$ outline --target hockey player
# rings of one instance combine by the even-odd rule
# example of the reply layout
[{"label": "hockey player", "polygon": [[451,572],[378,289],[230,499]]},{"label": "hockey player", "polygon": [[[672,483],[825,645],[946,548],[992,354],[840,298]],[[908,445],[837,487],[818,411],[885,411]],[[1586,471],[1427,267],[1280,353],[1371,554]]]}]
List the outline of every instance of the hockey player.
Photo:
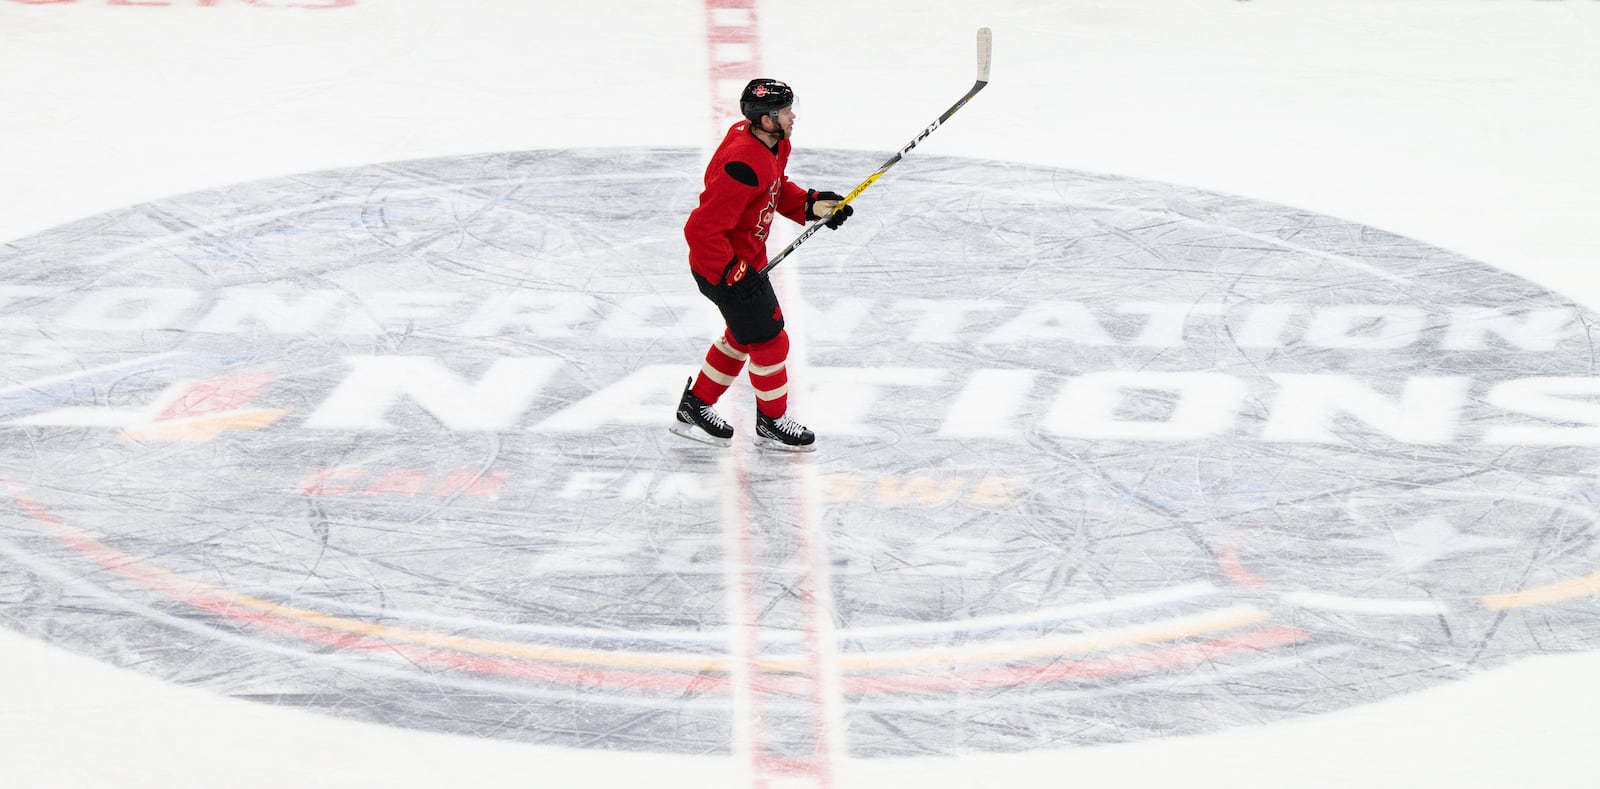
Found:
[{"label": "hockey player", "polygon": [[749,377],[756,396],[755,444],[765,447],[795,451],[814,450],[815,433],[786,415],[788,379],[785,365],[789,343],[779,301],[764,270],[767,264],[766,240],[775,214],[799,223],[826,217],[827,227],[837,229],[854,211],[837,192],[802,189],[785,178],[794,121],[794,93],[786,83],[771,79],[750,80],[741,95],[740,108],[745,120],[732,125],[707,166],[699,205],[689,216],[684,229],[689,248],[689,265],[700,292],[718,307],[726,325],[725,333],[710,346],[700,372],[685,386],[671,430],[679,435],[721,446],[729,445],[735,429],[712,408],[749,361]]}]

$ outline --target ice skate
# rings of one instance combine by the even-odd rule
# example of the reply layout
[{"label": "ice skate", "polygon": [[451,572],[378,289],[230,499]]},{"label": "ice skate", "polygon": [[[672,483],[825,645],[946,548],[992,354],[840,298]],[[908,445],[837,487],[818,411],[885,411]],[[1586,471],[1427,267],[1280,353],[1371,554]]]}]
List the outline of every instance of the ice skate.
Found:
[{"label": "ice skate", "polygon": [[686,385],[675,415],[675,419],[669,428],[671,432],[692,440],[723,447],[730,446],[734,428],[711,407],[691,392],[692,377]]},{"label": "ice skate", "polygon": [[754,442],[758,447],[787,451],[811,452],[815,450],[815,436],[812,431],[785,415],[773,418],[758,412]]}]

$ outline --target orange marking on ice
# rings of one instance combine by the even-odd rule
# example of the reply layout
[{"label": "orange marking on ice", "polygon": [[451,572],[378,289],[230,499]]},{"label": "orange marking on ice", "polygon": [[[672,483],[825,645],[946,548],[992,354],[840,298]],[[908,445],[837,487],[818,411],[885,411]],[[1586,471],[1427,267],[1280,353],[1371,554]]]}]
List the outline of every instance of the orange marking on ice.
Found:
[{"label": "orange marking on ice", "polygon": [[225,429],[261,429],[274,423],[290,412],[279,409],[258,409],[232,413],[214,417],[152,423],[125,430],[122,435],[127,439],[149,441],[211,441]]}]

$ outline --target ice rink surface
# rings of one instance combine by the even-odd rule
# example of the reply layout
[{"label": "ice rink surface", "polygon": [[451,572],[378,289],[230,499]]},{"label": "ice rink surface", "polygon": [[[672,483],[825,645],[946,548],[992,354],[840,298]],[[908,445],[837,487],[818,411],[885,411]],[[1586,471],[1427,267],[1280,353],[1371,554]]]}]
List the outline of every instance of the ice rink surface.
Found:
[{"label": "ice rink surface", "polygon": [[[887,4],[837,9],[730,0],[571,6],[501,2],[0,0],[0,271],[0,516],[0,779],[19,786],[1589,786],[1600,688],[1600,459],[1591,319],[1600,306],[1600,156],[1600,4],[1591,0]],[[776,274],[792,336],[793,413],[821,435],[816,455],[776,456],[748,446],[749,384],[737,384],[722,407],[742,432],[728,451],[688,444],[661,427],[717,326],[686,276],[681,227],[738,85],[758,73],[787,79],[800,96],[791,179],[846,192],[970,86],[977,27],[994,30],[993,83],[862,196],[845,228],[811,238]]]}]

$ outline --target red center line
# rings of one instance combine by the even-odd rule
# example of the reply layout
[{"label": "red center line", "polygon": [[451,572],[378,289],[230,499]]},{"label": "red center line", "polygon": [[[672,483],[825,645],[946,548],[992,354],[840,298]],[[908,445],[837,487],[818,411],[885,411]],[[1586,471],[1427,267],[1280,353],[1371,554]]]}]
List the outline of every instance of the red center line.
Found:
[{"label": "red center line", "polygon": [[711,117],[714,135],[720,136],[725,128],[740,117],[736,104],[740,91],[746,82],[760,75],[760,42],[755,0],[705,0]]},{"label": "red center line", "polygon": [[832,786],[831,762],[833,733],[828,700],[835,697],[825,683],[828,677],[824,663],[825,650],[834,649],[833,639],[824,644],[823,635],[826,617],[831,617],[830,605],[826,604],[831,598],[822,585],[828,582],[820,571],[827,566],[826,545],[812,511],[811,488],[804,473],[807,468],[805,455],[792,458],[796,506],[797,559],[801,570],[799,589],[802,604],[807,648],[808,686],[813,728],[813,775],[822,787]]},{"label": "red center line", "polygon": [[[733,674],[736,680],[732,705],[734,727],[745,726],[755,789],[763,789],[767,786],[763,763],[765,752],[761,693],[770,691],[763,688],[759,659],[761,652],[758,612],[760,608],[756,595],[757,573],[749,506],[750,492],[741,454],[736,448],[731,454],[732,473],[735,482],[729,494],[738,497],[733,511],[734,555],[731,560],[735,563],[738,607],[730,624],[737,627],[741,639],[740,654],[735,656],[740,664]],[[733,731],[736,755],[740,741],[740,732]]]},{"label": "red center line", "polygon": [[[801,779],[821,789],[833,787],[830,736],[824,697],[822,646],[817,617],[822,615],[814,587],[817,581],[813,566],[812,540],[803,503],[791,517],[795,517],[796,548],[789,561],[799,571],[794,590],[801,600],[807,653],[804,672],[771,677],[763,667],[760,614],[764,607],[757,591],[764,571],[783,572],[786,567],[764,567],[758,555],[758,530],[751,511],[754,495],[745,466],[747,459],[743,452],[734,448],[730,462],[734,481],[730,495],[737,497],[732,510],[733,551],[737,577],[737,625],[741,640],[740,671],[735,672],[734,726],[744,725],[748,744],[753,787],[766,789],[773,779]],[[802,697],[808,702],[805,714],[810,717],[811,753],[799,756],[774,753],[771,746],[789,732],[771,730],[766,710],[768,699]],[[795,487],[803,502],[804,482],[797,477]],[[782,524],[786,518],[765,518],[763,523]],[[744,715],[738,715],[742,699]]]},{"label": "red center line", "polygon": [[[735,481],[731,494],[740,498],[731,516],[737,518],[733,561],[737,561],[737,594],[743,610],[736,613],[744,619],[733,623],[741,632],[743,688],[738,689],[748,705],[744,718],[733,723],[747,727],[754,786],[764,789],[773,778],[804,777],[819,787],[831,787],[829,728],[824,704],[822,645],[817,626],[821,614],[813,585],[817,582],[813,569],[812,540],[807,531],[809,513],[797,508],[795,528],[799,535],[794,559],[800,566],[799,582],[806,632],[807,674],[777,684],[762,676],[759,613],[762,608],[756,598],[760,569],[756,564],[755,536],[750,511],[750,488],[739,450],[732,452]],[[739,92],[747,81],[760,75],[761,49],[755,0],[705,0],[711,119],[714,136],[740,117],[736,111]],[[797,679],[803,683],[812,721],[813,750],[805,757],[781,756],[769,753],[762,697]],[[798,499],[804,502],[804,484],[797,478]]]}]

